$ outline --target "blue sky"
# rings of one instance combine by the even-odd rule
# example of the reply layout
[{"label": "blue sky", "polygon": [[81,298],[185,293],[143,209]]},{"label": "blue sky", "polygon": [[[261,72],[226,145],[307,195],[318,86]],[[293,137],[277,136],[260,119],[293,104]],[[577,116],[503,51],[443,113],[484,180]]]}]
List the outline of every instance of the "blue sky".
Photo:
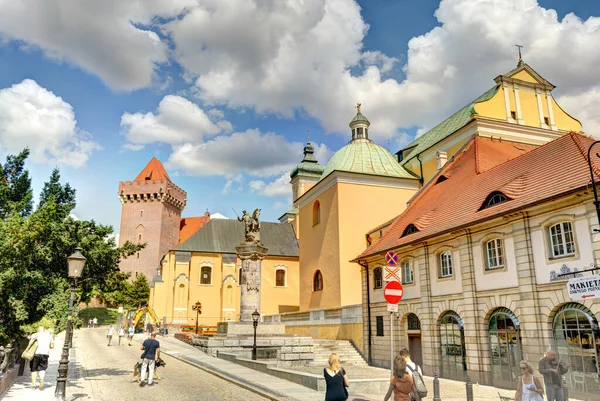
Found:
[{"label": "blue sky", "polygon": [[600,48],[600,4],[593,0],[478,0],[420,1],[398,0],[290,0],[278,2],[193,0],[107,1],[100,7],[93,1],[29,0],[16,4],[0,1],[0,157],[28,145],[33,150],[28,166],[33,176],[36,195],[53,167],[58,166],[64,179],[78,189],[77,216],[113,225],[118,233],[121,207],[116,195],[119,181],[132,180],[153,156],[164,162],[174,182],[189,193],[184,216],[196,216],[207,210],[234,218],[233,211],[261,207],[263,219],[273,221],[290,208],[289,170],[302,159],[301,151],[309,127],[312,141],[318,145],[317,157],[324,162],[350,139],[347,124],[354,115],[356,102],[363,103],[362,111],[371,121],[372,140],[395,151],[493,85],[493,78],[516,66],[515,42],[524,45],[524,60],[556,86],[555,97],[566,110],[583,122],[586,133],[600,134],[600,115],[596,110],[600,94]]}]

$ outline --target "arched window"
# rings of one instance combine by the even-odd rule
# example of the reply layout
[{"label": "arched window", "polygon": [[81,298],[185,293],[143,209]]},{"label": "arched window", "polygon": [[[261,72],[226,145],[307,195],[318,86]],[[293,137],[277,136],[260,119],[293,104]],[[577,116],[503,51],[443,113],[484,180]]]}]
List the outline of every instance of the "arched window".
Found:
[{"label": "arched window", "polygon": [[178,288],[178,303],[179,305],[183,305],[185,302],[185,286],[184,284],[180,284]]},{"label": "arched window", "polygon": [[495,191],[488,195],[488,196],[483,203],[479,210],[485,209],[505,202],[509,200],[511,200],[501,192],[497,191]]},{"label": "arched window", "polygon": [[416,233],[419,231],[415,225],[413,224],[409,224],[404,230],[402,237],[415,233]]},{"label": "arched window", "polygon": [[282,268],[279,268],[275,270],[275,286],[278,287],[285,287],[286,285],[286,269]]},{"label": "arched window", "polygon": [[142,234],[140,232],[138,235],[138,242],[141,242],[142,238]]},{"label": "arched window", "polygon": [[461,318],[456,312],[450,311],[444,314],[440,322],[441,371],[441,376],[445,378],[464,379],[467,368],[466,362],[465,351],[464,326]]},{"label": "arched window", "polygon": [[229,306],[233,304],[233,290],[231,285],[228,285],[227,288],[227,292],[226,290],[227,296],[227,305]]},{"label": "arched window", "polygon": [[569,390],[579,391],[591,394],[600,394],[600,383],[596,380],[600,372],[598,364],[600,356],[600,331],[598,322],[591,311],[583,305],[578,303],[570,303],[561,307],[554,318],[553,325],[553,334],[556,348],[561,360],[571,364],[571,366],[565,375]]},{"label": "arched window", "polygon": [[139,259],[140,255],[140,252],[137,252],[136,254],[136,258]]},{"label": "arched window", "polygon": [[140,217],[144,217],[143,216],[144,211],[142,209],[140,212]]},{"label": "arched window", "polygon": [[573,255],[575,252],[575,247],[572,226],[570,222],[562,222],[549,227],[549,233],[551,245],[552,256],[557,257]]},{"label": "arched window", "polygon": [[320,222],[321,215],[320,214],[320,203],[318,200],[314,202],[313,207],[313,226],[319,224]]},{"label": "arched window", "polygon": [[201,269],[200,280],[200,284],[206,285],[210,285],[212,282],[212,268],[208,266],[203,266]]},{"label": "arched window", "polygon": [[504,257],[504,246],[502,238],[494,238],[486,243],[487,266],[486,266],[488,270],[499,269],[504,268],[505,264]]},{"label": "arched window", "polygon": [[452,257],[452,253],[449,251],[445,251],[439,254],[439,278],[451,277],[453,274]]},{"label": "arched window", "polygon": [[494,311],[489,320],[488,325],[492,364],[492,376],[493,384],[510,387],[518,378],[520,373],[519,364],[522,359],[522,354],[520,332],[520,325],[518,320],[511,310],[504,308],[499,308]]},{"label": "arched window", "polygon": [[323,278],[322,274],[320,270],[317,270],[314,275],[313,278],[313,291],[319,291],[323,290]]},{"label": "arched window", "polygon": [[420,320],[419,320],[418,316],[413,313],[410,313],[407,318],[407,329],[410,330],[421,330]]},{"label": "arched window", "polygon": [[382,287],[383,280],[382,269],[381,267],[378,267],[373,270],[374,282],[374,289],[381,289]]}]

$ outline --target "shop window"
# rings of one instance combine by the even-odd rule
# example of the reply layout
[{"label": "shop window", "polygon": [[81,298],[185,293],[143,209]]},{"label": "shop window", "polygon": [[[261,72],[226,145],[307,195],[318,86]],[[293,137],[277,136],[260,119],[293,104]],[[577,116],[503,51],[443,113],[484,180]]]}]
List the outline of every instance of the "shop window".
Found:
[{"label": "shop window", "polygon": [[408,259],[402,262],[402,284],[410,284],[414,282],[414,278],[413,263],[412,259]]},{"label": "shop window", "polygon": [[200,284],[205,285],[210,285],[212,282],[212,268],[208,266],[202,266],[201,269],[200,280]]},{"label": "shop window", "polygon": [[464,328],[462,320],[456,312],[450,311],[444,314],[440,322],[440,337],[441,359],[441,376],[446,378],[463,380],[467,369],[465,353],[465,347]]},{"label": "shop window", "polygon": [[575,246],[571,222],[561,222],[550,227],[549,229],[552,257],[558,257],[567,256],[575,254]]},{"label": "shop window", "polygon": [[598,322],[591,311],[583,305],[578,303],[569,303],[559,309],[553,321],[553,334],[556,347],[560,360],[571,365],[565,375],[569,390],[590,394],[600,394],[600,384],[598,377],[600,370],[598,363],[600,356],[600,332]]},{"label": "shop window", "polygon": [[442,278],[451,277],[453,274],[452,257],[452,253],[449,251],[445,251],[439,254],[439,277]]},{"label": "shop window", "polygon": [[486,243],[487,265],[487,270],[500,269],[505,266],[504,253],[504,247],[503,240],[499,238],[496,238],[491,240]]},{"label": "shop window", "polygon": [[376,316],[376,336],[384,336],[384,327],[383,316]]},{"label": "shop window", "polygon": [[321,270],[317,270],[314,275],[313,280],[313,291],[319,291],[323,290],[323,277],[321,272],[319,271]]},{"label": "shop window", "polygon": [[374,278],[374,289],[381,289],[382,287],[383,280],[382,269],[381,267],[376,267],[373,272]]},{"label": "shop window", "polygon": [[489,319],[488,326],[492,365],[492,376],[493,384],[505,387],[510,387],[518,378],[520,374],[519,365],[522,359],[522,353],[520,333],[520,325],[518,320],[511,310],[504,308],[499,308],[494,311]]}]

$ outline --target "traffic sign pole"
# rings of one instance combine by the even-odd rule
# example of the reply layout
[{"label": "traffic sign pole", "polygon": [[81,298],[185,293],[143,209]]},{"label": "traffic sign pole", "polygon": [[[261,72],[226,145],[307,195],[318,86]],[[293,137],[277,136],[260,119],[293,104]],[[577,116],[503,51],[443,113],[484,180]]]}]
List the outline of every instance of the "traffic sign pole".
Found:
[{"label": "traffic sign pole", "polygon": [[394,361],[394,314],[398,309],[397,303],[402,299],[403,294],[403,290],[402,286],[399,282],[395,281],[391,281],[386,284],[384,291],[384,296],[388,304],[388,310],[390,313],[390,367],[391,375],[393,375]]},{"label": "traffic sign pole", "polygon": [[390,312],[390,367],[391,375],[395,374],[394,373],[394,368],[393,366],[394,362],[394,332],[393,328],[394,318],[394,312]]}]

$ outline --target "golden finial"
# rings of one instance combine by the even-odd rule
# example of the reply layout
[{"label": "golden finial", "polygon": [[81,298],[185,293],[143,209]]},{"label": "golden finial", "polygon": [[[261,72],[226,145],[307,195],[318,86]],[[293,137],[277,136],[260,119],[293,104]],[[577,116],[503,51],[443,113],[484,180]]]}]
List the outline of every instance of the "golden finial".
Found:
[{"label": "golden finial", "polygon": [[361,103],[357,103],[356,107],[357,111],[357,114],[360,114],[361,112]]}]

